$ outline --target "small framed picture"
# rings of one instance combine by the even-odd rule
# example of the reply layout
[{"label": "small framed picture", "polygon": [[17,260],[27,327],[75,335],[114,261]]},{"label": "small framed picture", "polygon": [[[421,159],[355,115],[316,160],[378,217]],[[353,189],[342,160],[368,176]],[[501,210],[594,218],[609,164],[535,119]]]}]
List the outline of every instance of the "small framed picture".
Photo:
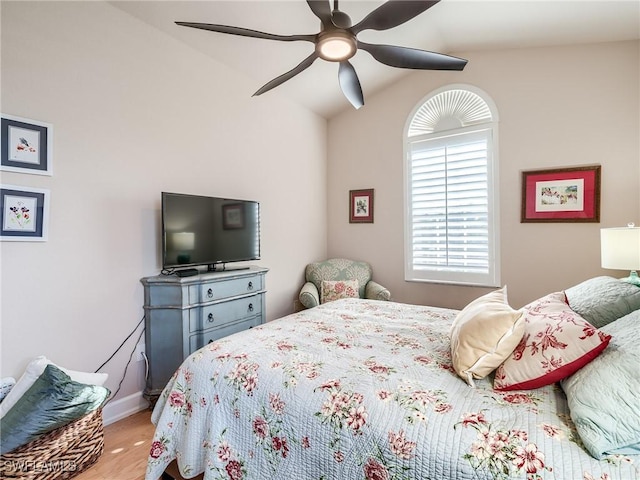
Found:
[{"label": "small framed picture", "polygon": [[240,229],[244,228],[244,217],[243,204],[229,204],[227,205],[223,205],[223,229]]},{"label": "small framed picture", "polygon": [[48,230],[49,200],[49,190],[36,188],[8,185],[2,184],[0,188],[0,241],[46,241]]},{"label": "small framed picture", "polygon": [[532,222],[600,222],[600,187],[601,169],[600,165],[587,166],[530,171],[522,172],[522,200],[521,223]]},{"label": "small framed picture", "polygon": [[349,193],[350,210],[349,223],[374,223],[374,189],[364,189],[362,190],[351,190]]},{"label": "small framed picture", "polygon": [[1,136],[1,157],[0,170],[13,172],[45,175],[52,176],[52,144],[53,138],[52,125],[48,123],[2,114],[0,130]]}]

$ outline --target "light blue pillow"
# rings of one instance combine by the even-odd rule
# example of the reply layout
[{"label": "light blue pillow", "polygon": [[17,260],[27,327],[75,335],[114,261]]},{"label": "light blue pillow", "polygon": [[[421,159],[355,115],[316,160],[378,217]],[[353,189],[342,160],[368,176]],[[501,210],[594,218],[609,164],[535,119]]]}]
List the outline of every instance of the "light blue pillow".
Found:
[{"label": "light blue pillow", "polygon": [[640,308],[640,287],[609,276],[599,276],[587,280],[565,290],[567,301],[572,310],[576,312],[596,328],[600,328]]},{"label": "light blue pillow", "polygon": [[598,357],[571,376],[561,381],[561,385],[566,394],[571,416],[580,437],[586,448],[595,458],[600,459],[612,454],[640,455],[640,309],[599,329],[612,336],[609,346]]}]

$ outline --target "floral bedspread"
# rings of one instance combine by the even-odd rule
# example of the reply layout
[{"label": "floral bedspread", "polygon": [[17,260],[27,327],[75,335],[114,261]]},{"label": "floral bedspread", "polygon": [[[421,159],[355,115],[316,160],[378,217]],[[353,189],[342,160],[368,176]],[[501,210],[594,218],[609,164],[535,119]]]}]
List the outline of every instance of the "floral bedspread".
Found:
[{"label": "floral bedspread", "polygon": [[146,480],[158,480],[166,466],[175,458],[185,479],[205,471],[204,480],[334,480],[438,480],[489,479],[632,480],[640,477],[638,465],[630,457],[614,456],[597,462],[582,447],[571,422],[564,393],[555,385],[532,391],[494,392],[488,379],[478,382],[475,390],[455,375],[451,364],[448,332],[456,310],[368,300],[346,299],[325,304],[216,341],[188,357],[165,388],[151,416],[156,428],[148,462]]}]

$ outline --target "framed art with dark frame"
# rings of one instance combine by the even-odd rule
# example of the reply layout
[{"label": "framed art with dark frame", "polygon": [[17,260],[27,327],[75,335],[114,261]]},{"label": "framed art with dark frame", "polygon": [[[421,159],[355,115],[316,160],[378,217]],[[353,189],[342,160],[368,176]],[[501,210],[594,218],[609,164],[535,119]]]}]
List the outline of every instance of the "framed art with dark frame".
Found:
[{"label": "framed art with dark frame", "polygon": [[52,136],[53,126],[48,123],[2,114],[0,128],[1,144],[1,155],[0,170],[21,173],[45,175],[52,176]]},{"label": "framed art with dark frame", "polygon": [[596,223],[600,221],[600,200],[601,166],[597,165],[529,171],[522,172],[522,198],[521,223],[532,222],[592,222]]},{"label": "framed art with dark frame", "polygon": [[349,223],[374,223],[374,189],[363,189],[361,190],[350,190],[349,195],[350,208]]},{"label": "framed art with dark frame", "polygon": [[223,229],[239,229],[244,228],[244,217],[243,204],[237,203],[239,204],[231,204],[223,205]]},{"label": "framed art with dark frame", "polygon": [[48,230],[49,200],[49,190],[36,188],[8,185],[2,184],[0,188],[0,241],[46,241]]}]

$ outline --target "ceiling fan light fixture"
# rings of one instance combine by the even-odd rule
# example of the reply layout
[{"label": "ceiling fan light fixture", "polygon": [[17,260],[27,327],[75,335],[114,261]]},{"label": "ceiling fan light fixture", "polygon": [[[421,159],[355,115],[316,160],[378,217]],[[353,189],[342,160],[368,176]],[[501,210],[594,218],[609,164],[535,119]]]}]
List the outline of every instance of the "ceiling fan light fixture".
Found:
[{"label": "ceiling fan light fixture", "polygon": [[347,32],[341,31],[332,31],[324,34],[321,34],[316,45],[316,51],[321,58],[328,61],[340,62],[350,58],[355,54],[357,49],[355,36]]},{"label": "ceiling fan light fixture", "polygon": [[334,0],[333,10],[329,0],[306,0],[312,12],[321,22],[320,33],[304,35],[280,35],[239,27],[225,25],[189,22],[175,22],[177,25],[239,36],[280,41],[303,41],[315,44],[314,51],[294,68],[273,79],[261,87],[253,96],[258,96],[282,84],[309,67],[318,58],[339,64],[338,78],[341,90],[349,102],[357,109],[365,105],[360,83],[354,68],[348,60],[355,55],[358,49],[367,51],[375,60],[391,67],[426,70],[463,70],[468,60],[428,51],[392,45],[370,44],[357,40],[356,35],[365,30],[389,30],[405,23],[439,2],[441,0],[387,0],[353,26],[349,16],[338,9],[338,0]]}]

